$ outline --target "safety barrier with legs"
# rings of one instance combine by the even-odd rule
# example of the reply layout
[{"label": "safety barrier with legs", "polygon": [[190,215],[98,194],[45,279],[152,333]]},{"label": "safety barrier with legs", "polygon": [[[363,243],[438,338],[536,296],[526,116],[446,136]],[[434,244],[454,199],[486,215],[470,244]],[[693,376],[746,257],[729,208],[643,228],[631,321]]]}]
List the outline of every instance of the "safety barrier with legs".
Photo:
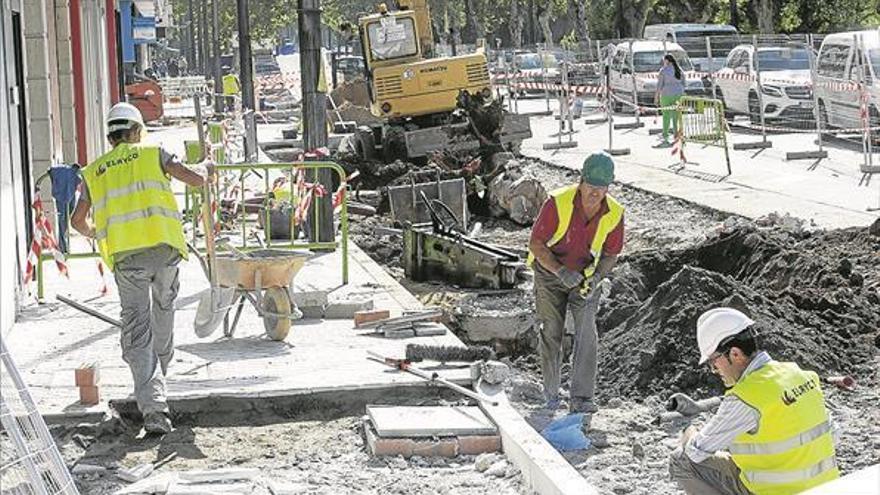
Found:
[{"label": "safety barrier with legs", "polygon": [[[727,139],[727,132],[724,117],[724,107],[720,100],[684,96],[678,102],[679,117],[678,136],[672,152],[679,156],[680,162],[676,167],[677,172],[686,174],[698,178],[715,182],[722,180],[731,174],[731,167]],[[722,175],[703,171],[698,172],[686,169],[686,165],[693,162],[688,162],[685,158],[685,143],[691,143],[722,148],[724,152],[726,167],[726,174]]]}]

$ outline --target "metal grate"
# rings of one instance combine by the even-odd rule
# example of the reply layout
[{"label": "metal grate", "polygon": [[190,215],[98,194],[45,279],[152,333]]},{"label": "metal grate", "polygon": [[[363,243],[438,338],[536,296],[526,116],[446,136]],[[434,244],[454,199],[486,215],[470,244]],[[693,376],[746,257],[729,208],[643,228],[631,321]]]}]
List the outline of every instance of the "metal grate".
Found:
[{"label": "metal grate", "polygon": [[62,494],[79,495],[74,482],[43,419],[38,412],[27,388],[5,345],[4,339],[0,335],[0,422],[4,430],[0,434],[0,486],[4,495],[49,495]]}]

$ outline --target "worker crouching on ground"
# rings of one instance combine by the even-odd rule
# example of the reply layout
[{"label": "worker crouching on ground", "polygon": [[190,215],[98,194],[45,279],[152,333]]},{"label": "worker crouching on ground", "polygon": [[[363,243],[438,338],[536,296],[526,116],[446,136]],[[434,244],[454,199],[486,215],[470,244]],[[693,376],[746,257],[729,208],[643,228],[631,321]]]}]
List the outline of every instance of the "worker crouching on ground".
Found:
[{"label": "worker crouching on ground", "polygon": [[132,372],[137,405],[144,416],[144,428],[147,433],[167,433],[172,429],[165,393],[165,375],[173,354],[174,303],[178,292],[178,262],[188,255],[180,215],[168,175],[194,187],[202,187],[207,176],[191,170],[179,162],[176,157],[159,147],[139,144],[145,128],[140,111],[129,103],[119,103],[110,110],[107,120],[108,139],[113,149],[83,169],[84,189],[71,219],[72,226],[83,235],[96,240],[102,259],[113,272],[119,292],[122,324],[121,339],[122,353]]},{"label": "worker crouching on ground", "polygon": [[819,378],[815,372],[801,370],[796,364],[773,361],[767,352],[758,349],[752,326],[755,322],[738,310],[730,308],[716,308],[701,315],[697,324],[697,338],[701,354],[700,364],[707,363],[729,388],[715,415],[697,432],[692,425],[682,435],[682,446],[673,453],[670,459],[670,475],[688,495],[740,494],[775,495],[795,494],[838,477],[831,421],[825,406]]},{"label": "worker crouching on ground", "polygon": [[597,371],[597,339],[596,316],[600,298],[597,284],[611,272],[623,247],[624,231],[624,207],[606,192],[614,177],[614,162],[607,153],[593,153],[583,162],[580,183],[553,191],[542,207],[531,233],[528,262],[535,272],[536,311],[542,323],[539,343],[545,398],[549,409],[556,409],[559,405],[559,393],[566,311],[571,310],[575,329],[571,362],[570,411],[592,413],[598,410],[594,400]]}]

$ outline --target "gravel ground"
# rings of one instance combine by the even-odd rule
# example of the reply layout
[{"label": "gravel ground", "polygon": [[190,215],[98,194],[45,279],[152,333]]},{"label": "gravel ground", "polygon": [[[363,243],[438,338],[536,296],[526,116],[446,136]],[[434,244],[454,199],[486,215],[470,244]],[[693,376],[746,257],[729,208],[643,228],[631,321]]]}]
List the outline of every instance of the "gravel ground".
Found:
[{"label": "gravel ground", "polygon": [[[110,494],[129,484],[117,479],[112,469],[116,467],[130,467],[140,463],[153,462],[175,451],[179,456],[157,471],[162,472],[240,468],[257,468],[261,473],[259,485],[282,485],[293,494],[432,494],[445,493],[468,494],[523,494],[520,474],[512,467],[501,477],[475,471],[475,456],[462,456],[452,459],[414,457],[407,460],[401,457],[375,458],[366,452],[358,418],[348,416],[331,419],[311,417],[298,418],[262,417],[253,419],[262,424],[242,426],[178,424],[172,433],[162,438],[136,438],[137,430],[128,428],[116,419],[97,425],[82,425],[67,428],[55,427],[53,432],[69,465],[75,462],[112,468],[103,475],[75,476],[81,493],[95,495]],[[262,486],[251,493],[270,494]]]},{"label": "gravel ground", "polygon": [[[699,310],[710,303],[747,304],[772,327],[767,342],[776,357],[798,361],[824,375],[852,373],[861,385],[852,393],[825,386],[828,407],[839,428],[838,460],[844,473],[880,462],[880,413],[877,409],[878,391],[880,288],[880,234],[857,231],[808,232],[797,218],[773,216],[752,222],[678,200],[615,184],[610,190],[626,207],[626,245],[612,293],[600,316],[600,351],[599,412],[593,417],[588,435],[593,445],[585,451],[563,454],[602,493],[633,494],[682,493],[668,480],[667,459],[688,422],[681,421],[657,426],[652,424],[669,392],[683,390],[701,398],[721,391],[720,381],[696,367],[692,328]],[[376,217],[354,224],[355,240],[425,304],[445,307],[455,316],[480,308],[533,307],[532,289],[528,281],[506,294],[492,294],[434,283],[418,283],[406,280],[400,267],[400,241],[394,237],[373,235],[374,225],[391,225],[386,217]],[[565,407],[553,414],[543,409],[539,368],[532,336],[515,345],[496,345],[511,355],[514,376],[508,392],[516,408],[538,430],[567,412]],[[474,217],[483,224],[477,239],[523,252],[531,230],[504,219]],[[525,165],[549,190],[577,180],[573,172],[533,160]],[[706,413],[692,420],[698,427],[709,418]],[[650,358],[651,366],[640,367],[640,361]],[[635,370],[628,379],[626,369]]]}]

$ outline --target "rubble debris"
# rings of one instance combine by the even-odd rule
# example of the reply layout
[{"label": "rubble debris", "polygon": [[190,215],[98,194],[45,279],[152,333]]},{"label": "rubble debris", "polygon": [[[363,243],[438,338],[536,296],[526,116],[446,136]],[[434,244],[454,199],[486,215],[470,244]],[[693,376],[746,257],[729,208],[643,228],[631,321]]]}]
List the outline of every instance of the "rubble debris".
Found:
[{"label": "rubble debris", "polygon": [[336,103],[341,107],[345,101],[352,105],[367,108],[369,108],[371,102],[369,94],[369,89],[365,80],[361,79],[356,79],[352,81],[347,81],[337,85],[331,92],[330,95]]},{"label": "rubble debris", "polygon": [[527,297],[522,290],[517,290],[509,294],[484,296],[477,294],[471,294],[463,298],[453,314],[456,322],[466,336],[468,341],[475,342],[489,342],[498,340],[507,341],[514,341],[534,332],[537,321],[535,314],[530,304],[523,304],[523,298]]},{"label": "rubble debris", "polygon": [[508,365],[499,361],[481,361],[472,363],[470,367],[472,381],[476,382],[479,379],[487,383],[495,385],[501,384],[507,380],[510,374],[510,369]]},{"label": "rubble debris", "polygon": [[492,214],[498,217],[506,216],[519,225],[527,226],[533,223],[547,197],[547,193],[541,182],[521,167],[518,161],[510,160],[505,163],[505,170],[496,176],[488,185],[489,207]]}]

